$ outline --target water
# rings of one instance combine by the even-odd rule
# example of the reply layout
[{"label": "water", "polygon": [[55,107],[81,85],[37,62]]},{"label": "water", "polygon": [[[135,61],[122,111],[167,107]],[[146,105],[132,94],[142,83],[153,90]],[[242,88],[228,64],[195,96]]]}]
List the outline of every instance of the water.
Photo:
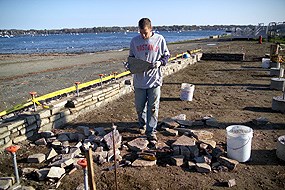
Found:
[{"label": "water", "polygon": [[[125,48],[129,48],[130,40],[135,36],[139,34],[135,32],[129,32],[127,33],[103,33],[69,34],[47,35],[23,36],[19,36],[8,38],[0,38],[0,53],[4,54],[7,53],[19,54],[40,53],[71,53],[90,52],[94,52],[110,50],[121,50]],[[207,38],[212,35],[220,35],[224,33],[224,31],[205,31],[195,31],[173,32],[160,32],[166,39],[167,43],[181,41],[197,39],[203,38]]]}]

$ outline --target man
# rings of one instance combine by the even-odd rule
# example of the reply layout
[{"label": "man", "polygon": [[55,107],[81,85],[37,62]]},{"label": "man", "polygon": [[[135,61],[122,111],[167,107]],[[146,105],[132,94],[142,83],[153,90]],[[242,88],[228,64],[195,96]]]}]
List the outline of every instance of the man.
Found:
[{"label": "man", "polygon": [[150,19],[146,18],[143,18],[138,22],[140,35],[136,36],[131,40],[129,56],[149,62],[149,68],[141,73],[135,73],[133,76],[133,80],[135,91],[135,105],[138,116],[138,120],[141,133],[145,133],[149,141],[157,141],[157,138],[155,134],[156,129],[158,120],[158,116],[160,96],[162,83],[162,77],[161,66],[165,66],[168,61],[170,54],[163,36],[159,34],[152,32],[152,27]]}]

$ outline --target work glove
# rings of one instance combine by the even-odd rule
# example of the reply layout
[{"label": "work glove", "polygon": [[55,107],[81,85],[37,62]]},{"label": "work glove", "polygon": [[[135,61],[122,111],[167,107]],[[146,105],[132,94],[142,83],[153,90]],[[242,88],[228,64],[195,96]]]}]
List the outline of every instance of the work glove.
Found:
[{"label": "work glove", "polygon": [[152,69],[159,68],[161,65],[162,64],[161,61],[157,61],[153,63],[150,63],[150,64],[149,68]]}]

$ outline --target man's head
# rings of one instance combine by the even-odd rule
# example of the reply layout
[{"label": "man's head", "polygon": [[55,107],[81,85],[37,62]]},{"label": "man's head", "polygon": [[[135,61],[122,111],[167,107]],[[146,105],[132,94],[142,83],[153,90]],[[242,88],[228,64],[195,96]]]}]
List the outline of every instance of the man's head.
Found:
[{"label": "man's head", "polygon": [[152,33],[152,27],[150,19],[146,18],[142,18],[141,20],[140,18],[139,25],[139,31],[141,35],[144,38],[142,39],[147,39],[151,37]]}]

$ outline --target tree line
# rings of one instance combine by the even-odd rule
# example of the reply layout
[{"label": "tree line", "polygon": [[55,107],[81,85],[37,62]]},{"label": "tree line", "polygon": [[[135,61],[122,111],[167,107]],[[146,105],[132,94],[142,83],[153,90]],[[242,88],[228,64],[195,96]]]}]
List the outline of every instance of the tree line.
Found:
[{"label": "tree line", "polygon": [[[138,27],[132,26],[121,27],[117,26],[112,26],[114,27],[104,27],[82,28],[70,28],[58,29],[54,29],[46,30],[48,29],[41,30],[31,29],[27,30],[11,29],[4,29],[0,30],[0,35],[14,35],[12,36],[21,35],[40,35],[45,34],[43,35],[54,34],[61,34],[82,33],[93,33],[114,32],[134,32],[138,31]],[[238,27],[242,29],[248,27],[246,28],[250,28],[254,29],[256,27],[253,25],[212,25],[214,26],[208,25],[203,26],[191,25],[175,25],[171,26],[154,26],[153,29],[159,31],[181,31],[202,30],[222,30],[226,31],[228,30],[232,30],[232,28]]]}]

